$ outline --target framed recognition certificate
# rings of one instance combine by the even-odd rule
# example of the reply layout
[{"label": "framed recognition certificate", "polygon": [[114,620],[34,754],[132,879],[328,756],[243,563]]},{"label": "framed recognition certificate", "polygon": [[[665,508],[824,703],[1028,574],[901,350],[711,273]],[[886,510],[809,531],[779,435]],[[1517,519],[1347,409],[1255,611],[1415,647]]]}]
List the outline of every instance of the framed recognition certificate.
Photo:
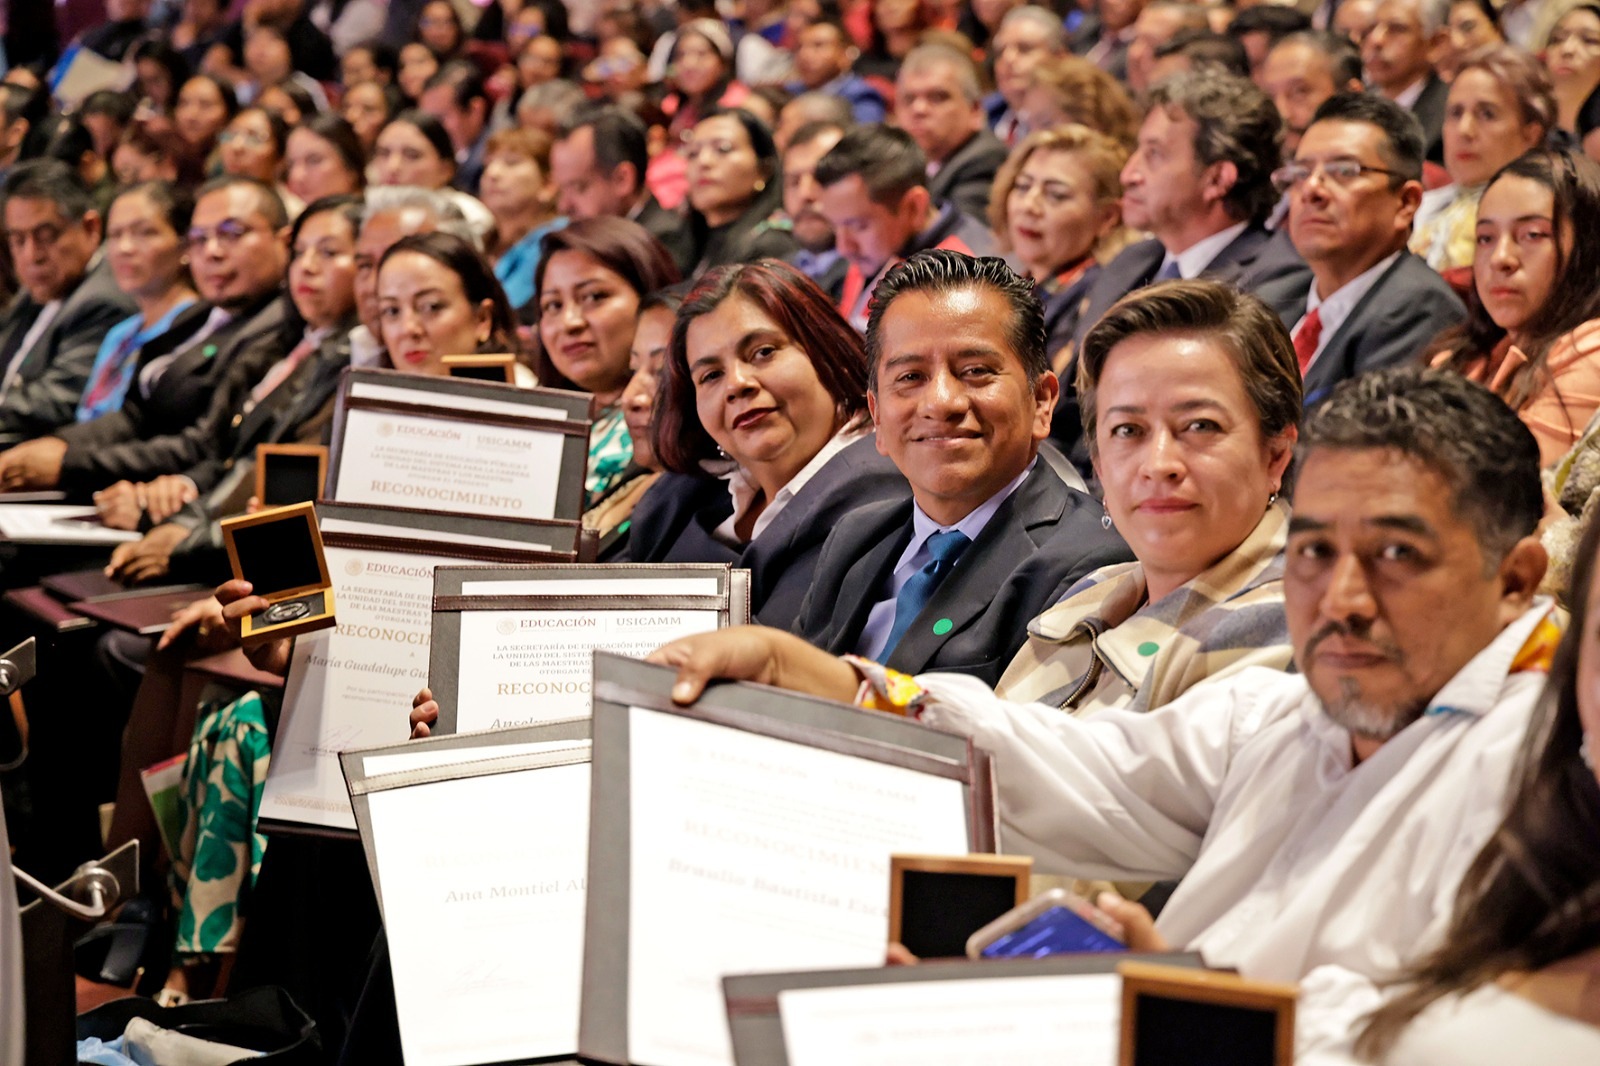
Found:
[{"label": "framed recognition certificate", "polygon": [[587,866],[590,776],[589,721],[582,719],[487,734],[450,736],[346,753],[341,758],[386,929],[404,1059],[408,1066],[471,1066],[576,1054]]},{"label": "framed recognition certificate", "polygon": [[340,751],[404,740],[409,732],[407,715],[413,696],[426,683],[434,567],[472,561],[499,563],[572,559],[540,550],[540,526],[513,521],[415,514],[323,502],[316,505],[328,569],[340,610],[336,627],[295,639],[285,684],[283,706],[260,810],[263,829],[305,829],[353,834],[355,824],[338,761]]},{"label": "framed recognition certificate", "polygon": [[944,962],[931,966],[760,973],[729,976],[722,981],[730,1032],[737,1066],[925,1066],[930,1062],[1060,1063],[1064,1066],[1115,1066],[1122,982],[1115,970],[1129,957],[1157,961],[1177,972],[1200,972],[1201,958],[1192,952],[1154,955],[1061,955],[1038,959]]},{"label": "framed recognition certificate", "polygon": [[335,404],[326,496],[341,502],[421,508],[459,514],[531,519],[581,520],[588,447],[588,394],[513,386],[463,378],[430,377],[380,370],[348,369]]},{"label": "framed recognition certificate", "polygon": [[890,856],[896,853],[992,852],[996,834],[989,758],[963,738],[902,719],[749,684],[716,684],[692,707],[675,706],[669,698],[675,671],[598,652],[595,656],[591,836],[580,1055],[604,1062],[676,1066],[733,1063],[720,986],[724,975],[760,970],[882,965],[885,950]]},{"label": "framed recognition certificate", "polygon": [[429,686],[440,708],[436,732],[472,732],[589,714],[593,653],[600,650],[640,659],[672,639],[749,622],[748,572],[723,565],[619,564],[567,566],[539,564],[516,568],[442,567],[435,571]]}]

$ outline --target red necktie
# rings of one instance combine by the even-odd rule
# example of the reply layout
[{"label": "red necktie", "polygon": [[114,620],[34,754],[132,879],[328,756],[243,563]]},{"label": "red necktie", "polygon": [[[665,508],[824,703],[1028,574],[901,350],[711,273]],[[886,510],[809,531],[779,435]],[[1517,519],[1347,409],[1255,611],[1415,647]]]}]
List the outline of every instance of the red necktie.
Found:
[{"label": "red necktie", "polygon": [[1322,328],[1320,316],[1320,308],[1314,308],[1304,317],[1293,339],[1293,344],[1303,378],[1318,347]]}]

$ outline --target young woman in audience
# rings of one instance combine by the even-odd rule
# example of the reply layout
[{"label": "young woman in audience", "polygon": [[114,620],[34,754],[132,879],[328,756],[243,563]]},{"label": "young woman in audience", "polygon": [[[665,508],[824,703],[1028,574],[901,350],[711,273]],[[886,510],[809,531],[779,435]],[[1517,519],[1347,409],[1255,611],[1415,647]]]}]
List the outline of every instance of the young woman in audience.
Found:
[{"label": "young woman in audience", "polygon": [[1600,4],[1581,3],[1573,6],[1555,22],[1540,53],[1549,72],[1558,106],[1557,130],[1570,137],[1576,137],[1578,111],[1600,84]]},{"label": "young woman in audience", "polygon": [[429,0],[421,9],[417,22],[417,41],[424,45],[442,61],[454,58],[463,51],[466,41],[466,34],[455,6],[448,0]]},{"label": "young woman in audience", "polygon": [[1589,1063],[1600,1061],[1600,859],[1600,638],[1596,631],[1600,591],[1595,583],[1600,524],[1593,524],[1582,538],[1568,602],[1572,615],[1549,676],[1544,720],[1529,727],[1522,766],[1503,822],[1463,878],[1450,927],[1439,948],[1404,977],[1398,993],[1370,1017],[1355,1046],[1360,1059],[1392,1066],[1499,1066],[1506,1063]]},{"label": "young woman in audience", "polygon": [[167,42],[151,37],[138,43],[130,52],[136,70],[135,89],[140,95],[140,106],[146,115],[169,115],[175,103],[178,90],[190,77],[189,63]]},{"label": "young woman in audience", "polygon": [[[1008,700],[1048,702],[1078,715],[1114,706],[1142,710],[1163,706],[1198,682],[1252,666],[1287,667],[1292,655],[1282,605],[1283,552],[1289,511],[1282,494],[1301,413],[1302,387],[1293,347],[1279,319],[1255,298],[1212,283],[1188,282],[1146,294],[1146,308],[1089,334],[1080,357],[1079,386],[1091,452],[1103,489],[1106,514],[1135,554],[1136,562],[1107,567],[1087,577],[1030,625],[1028,642],[1013,659],[995,690]],[[1151,335],[1144,322],[1183,324]],[[1182,507],[1152,506],[1165,499]]]},{"label": "young woman in audience", "polygon": [[689,168],[688,218],[698,254],[695,277],[716,266],[765,258],[787,258],[797,247],[788,224],[774,224],[771,217],[782,208],[782,192],[777,149],[767,126],[747,111],[735,109],[714,113],[696,124],[681,148]]},{"label": "young woman in audience", "polygon": [[653,450],[650,434],[652,415],[675,319],[682,298],[665,291],[645,297],[641,302],[630,355],[631,376],[622,394],[621,406],[632,449],[632,462],[612,488],[584,514],[584,525],[599,537],[599,561],[613,561],[625,551],[633,510],[648,489],[661,477],[661,466]]},{"label": "young woman in audience", "polygon": [[186,242],[194,201],[188,190],[159,180],[125,188],[112,203],[107,218],[104,251],[117,286],[136,301],[140,312],[110,329],[102,343],[76,411],[76,421],[86,421],[118,409],[129,386],[144,342],[166,331],[176,316],[198,299],[188,272]]},{"label": "young woman in audience", "polygon": [[180,182],[189,187],[197,187],[204,179],[204,159],[193,154],[187,143],[171,128],[163,124],[135,122],[124,131],[110,157],[112,174],[121,186],[156,180]]},{"label": "young woman in audience", "polygon": [[1080,125],[1071,124],[1030,134],[1018,145],[997,175],[991,196],[990,222],[1002,248],[1010,251],[1022,272],[1035,282],[1045,311],[1047,349],[1057,372],[1062,373],[1081,308],[1102,264],[1111,260],[1127,243],[1129,235],[1120,218],[1120,174],[1129,154],[1118,141]]},{"label": "young woman in audience", "polygon": [[629,363],[641,299],[679,281],[680,275],[667,250],[640,225],[623,219],[605,217],[579,221],[545,236],[534,280],[538,316],[535,372],[540,386],[590,392],[592,422],[586,483],[586,506],[592,506],[621,478],[632,457],[632,443],[623,417],[622,395],[630,376]]},{"label": "young woman in audience", "polygon": [[1506,43],[1499,26],[1497,9],[1491,0],[1452,0],[1446,22],[1448,41],[1442,55],[1435,63],[1435,71],[1445,82],[1453,82],[1467,56],[1481,49]]},{"label": "young woman in audience", "polygon": [[467,218],[475,233],[486,235],[494,231],[496,224],[493,214],[476,198],[449,187],[456,170],[454,149],[448,133],[440,121],[429,114],[413,109],[400,113],[381,129],[376,141],[369,176],[373,184],[411,186],[440,191],[451,197]]},{"label": "young woman in audience", "polygon": [[496,217],[494,270],[512,305],[526,322],[536,319],[537,312],[532,306],[535,292],[534,279],[540,260],[541,243],[546,234],[567,224],[555,211],[556,189],[550,177],[549,163],[552,138],[542,131],[510,127],[491,134],[486,142],[479,197]]},{"label": "young woman in audience", "polygon": [[280,180],[289,132],[287,125],[279,115],[260,106],[251,106],[240,110],[218,137],[219,152],[223,173],[249,177],[273,186],[283,198],[290,217],[294,218],[305,203],[281,185]]},{"label": "young woman in audience", "polygon": [[931,27],[932,21],[924,0],[872,0],[870,7],[870,35],[868,43],[854,63],[854,72],[865,77],[878,77],[891,82],[896,78],[901,60],[918,42],[923,32]]},{"label": "young woman in audience", "polygon": [[717,268],[703,278],[681,307],[659,392],[651,436],[655,454],[667,472],[636,509],[628,556],[635,561],[735,562],[753,571],[752,606],[765,623],[785,628],[793,623],[826,535],[841,515],[871,501],[903,497],[910,492],[899,472],[875,450],[866,411],[866,359],[861,340],[815,283],[785,262],[766,260]]},{"label": "young woman in audience", "polygon": [[1131,150],[1135,144],[1141,115],[1125,88],[1114,77],[1077,55],[1043,60],[1031,74],[1030,85],[1023,96],[1020,112],[1025,128],[1035,132],[1069,123],[1075,123],[1109,136]]},{"label": "young woman in audience", "polygon": [[722,23],[709,19],[693,19],[678,29],[671,51],[668,82],[670,90],[660,104],[662,113],[667,117],[668,150],[654,154],[647,168],[647,184],[664,208],[676,209],[687,194],[687,159],[679,147],[700,120],[720,108],[738,107],[748,96],[748,88],[734,80],[734,53],[732,41]]},{"label": "young woman in audience", "polygon": [[399,65],[395,83],[408,106],[414,106],[421,94],[426,83],[439,69],[441,62],[438,55],[424,43],[414,41],[402,47],[399,54]]},{"label": "young woman in audience", "polygon": [[1500,171],[1489,184],[1478,207],[1473,293],[1467,321],[1436,341],[1434,365],[1447,365],[1488,386],[1516,410],[1539,441],[1543,465],[1553,467],[1578,439],[1600,405],[1600,248],[1590,236],[1600,232],[1600,166],[1579,155],[1543,149],[1524,155]]},{"label": "young woman in audience", "polygon": [[312,116],[291,130],[287,140],[285,185],[291,193],[306,203],[328,196],[360,194],[365,184],[365,153],[353,129],[342,117],[328,112]]},{"label": "young woman in audience", "polygon": [[378,295],[381,338],[393,367],[404,372],[437,375],[448,374],[441,361],[444,355],[480,352],[518,352],[515,317],[502,289],[482,256],[466,240],[450,234],[438,232],[404,237],[383,254],[378,267]]},{"label": "young woman in audience", "polygon": [[1535,58],[1520,49],[1502,44],[1468,54],[1450,87],[1443,130],[1444,165],[1453,183],[1425,193],[1416,217],[1410,248],[1438,271],[1471,266],[1474,258],[1477,205],[1490,178],[1519,155],[1543,145],[1556,119],[1556,103],[1547,73]]},{"label": "young woman in audience", "polygon": [[370,159],[374,153],[378,134],[396,112],[397,91],[383,86],[375,81],[364,81],[348,86],[341,102],[341,115],[354,131],[363,150],[363,159]]},{"label": "young woman in audience", "polygon": [[219,135],[238,110],[238,103],[232,87],[222,80],[207,74],[200,74],[190,78],[179,91],[173,113],[173,125],[196,158],[207,161],[207,168]]},{"label": "young woman in audience", "polygon": [[325,105],[321,103],[301,84],[292,79],[264,86],[255,99],[256,104],[276,113],[292,128],[299,125],[304,119],[323,113]]}]

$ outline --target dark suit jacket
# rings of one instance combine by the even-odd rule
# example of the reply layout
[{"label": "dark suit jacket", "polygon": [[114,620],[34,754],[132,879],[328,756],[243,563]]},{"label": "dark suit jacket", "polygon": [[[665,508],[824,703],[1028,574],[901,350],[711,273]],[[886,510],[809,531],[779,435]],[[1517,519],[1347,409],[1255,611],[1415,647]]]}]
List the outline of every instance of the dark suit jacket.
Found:
[{"label": "dark suit jacket", "polygon": [[647,199],[642,210],[635,220],[662,243],[667,249],[682,274],[687,277],[697,261],[694,238],[686,219],[678,213],[662,207],[652,194]]},{"label": "dark suit jacket", "polygon": [[790,630],[796,621],[827,536],[845,517],[862,508],[885,502],[899,504],[910,500],[909,487],[892,463],[878,453],[871,434],[843,449],[812,478],[763,532],[740,552],[712,537],[713,532],[733,511],[726,483],[710,478],[668,473],[653,485],[635,507],[626,561],[641,562],[728,562],[751,570],[752,611],[762,624]]},{"label": "dark suit jacket", "polygon": [[[117,289],[107,265],[103,263],[92,270],[64,300],[60,311],[23,360],[16,380],[0,402],[0,442],[14,442],[40,436],[72,422],[102,340],[112,326],[138,312],[132,300]],[[33,316],[27,312],[36,306],[25,291],[18,293],[0,318],[0,349],[5,347],[14,333],[25,335]]]},{"label": "dark suit jacket", "polygon": [[[1467,311],[1448,284],[1419,257],[1403,250],[1397,260],[1383,273],[1326,344],[1306,374],[1305,393],[1307,407],[1322,400],[1341,381],[1380,368],[1415,361],[1433,337],[1464,320]],[[1292,327],[1304,315],[1309,284],[1279,283],[1264,287],[1257,293]]]},{"label": "dark suit jacket", "polygon": [[951,201],[967,215],[986,223],[991,190],[996,173],[1007,157],[1007,147],[986,128],[977,132],[947,159],[926,186],[934,202]]},{"label": "dark suit jacket", "polygon": [[[1040,462],[964,553],[890,655],[886,665],[908,673],[941,670],[964,672],[993,685],[1026,639],[1027,623],[1057,598],[1059,591],[1097,568],[1133,558],[1120,537],[1100,525],[1101,507],[1088,495],[1068,488],[1047,464]],[[913,535],[912,502],[904,499],[862,507],[839,523],[823,547],[795,632],[833,654],[856,652],[872,606],[886,596],[896,564]],[[946,633],[935,633],[932,622],[947,619],[954,623]]]},{"label": "dark suit jacket", "polygon": [[1442,129],[1445,117],[1449,85],[1434,74],[1430,73],[1424,88],[1411,109],[1423,128],[1427,160],[1443,164]]},{"label": "dark suit jacket", "polygon": [[[70,492],[87,493],[121,479],[144,481],[159,475],[182,472],[205,457],[211,435],[202,426],[205,414],[219,403],[234,410],[275,359],[293,346],[283,335],[288,316],[288,299],[275,290],[246,308],[202,344],[183,350],[214,308],[202,301],[181,314],[167,332],[147,343],[140,352],[136,379],[120,409],[88,422],[65,426],[56,434],[69,444],[62,462],[61,487]],[[180,350],[147,399],[137,387],[137,375],[149,362]]]}]

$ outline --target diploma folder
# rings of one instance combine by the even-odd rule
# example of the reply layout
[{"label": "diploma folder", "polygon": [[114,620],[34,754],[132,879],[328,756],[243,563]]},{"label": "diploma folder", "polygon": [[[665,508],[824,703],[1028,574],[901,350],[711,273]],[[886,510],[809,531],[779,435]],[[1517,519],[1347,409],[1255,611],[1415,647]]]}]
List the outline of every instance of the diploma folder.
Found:
[{"label": "diploma folder", "polygon": [[[791,1066],[779,997],[796,990],[823,989],[857,989],[856,997],[870,1015],[872,990],[888,986],[915,989],[911,994],[937,1006],[938,1022],[960,1028],[961,1001],[938,1000],[938,985],[947,982],[995,982],[1002,986],[1014,986],[1019,979],[1111,975],[1126,961],[1144,961],[1187,970],[1198,970],[1204,965],[1198,953],[1115,953],[1059,955],[1036,959],[973,960],[942,960],[913,967],[885,967],[728,975],[722,982],[727,1018],[737,1066]],[[1118,1022],[1114,1013],[1106,1018],[1105,1042],[1115,1048]],[[1048,1061],[1073,1062],[1065,1046],[1050,1048]],[[1110,1066],[1110,1057],[1101,1060]]]},{"label": "diploma folder", "polygon": [[325,502],[316,505],[331,578],[341,606],[338,627],[295,639],[285,683],[283,709],[274,738],[274,757],[263,792],[259,824],[264,832],[300,832],[354,839],[356,827],[337,757],[340,751],[405,739],[407,707],[425,682],[433,568],[440,565],[465,563],[573,562],[574,554],[548,551],[548,531],[537,523]]},{"label": "diploma folder", "polygon": [[[887,925],[886,877],[891,852],[923,850],[994,851],[997,834],[991,758],[965,738],[909,720],[749,683],[714,683],[693,706],[677,706],[670,699],[675,670],[600,652],[594,658],[592,791],[587,910],[579,1054],[584,1058],[610,1063],[732,1062],[718,982],[726,973],[747,971],[767,961],[780,968],[881,962]],[[737,881],[753,886],[747,902],[803,924],[817,918],[811,904],[824,901],[821,938],[786,930],[751,937],[717,901]],[[712,852],[722,840],[745,846],[723,869]],[[707,1047],[694,1054],[663,1051],[683,1035]],[[678,829],[691,838],[668,860]],[[847,942],[829,938],[841,924],[850,925]],[[693,799],[679,804],[673,791]]]},{"label": "diploma folder", "polygon": [[447,513],[580,522],[584,506],[590,423],[590,394],[452,377],[435,377],[383,370],[347,368],[335,401],[326,489],[327,497],[349,503],[420,507]]},{"label": "diploma folder", "polygon": [[[434,732],[456,733],[464,678],[470,694],[481,704],[492,677],[503,676],[517,685],[515,669],[505,664],[505,655],[531,653],[536,646],[527,642],[538,625],[583,624],[583,630],[556,629],[551,648],[572,648],[575,633],[593,649],[626,645],[648,654],[658,643],[710,629],[747,624],[750,620],[749,572],[722,564],[605,564],[575,565],[536,564],[520,567],[439,567],[434,574],[433,637],[430,649],[429,686],[440,709]],[[505,699],[533,710],[556,699],[563,705],[588,702],[569,693],[522,692]],[[531,663],[522,670],[524,680],[539,670]],[[714,612],[714,627],[695,624]],[[468,729],[493,728],[478,712],[479,724]],[[582,665],[585,690],[592,668]],[[641,630],[638,623],[657,622]]]},{"label": "diploma folder", "polygon": [[590,720],[574,719],[515,729],[431,738],[342,753],[341,761],[388,938],[403,1052],[408,1066],[462,1066],[571,1057],[576,1053],[590,756]]}]

